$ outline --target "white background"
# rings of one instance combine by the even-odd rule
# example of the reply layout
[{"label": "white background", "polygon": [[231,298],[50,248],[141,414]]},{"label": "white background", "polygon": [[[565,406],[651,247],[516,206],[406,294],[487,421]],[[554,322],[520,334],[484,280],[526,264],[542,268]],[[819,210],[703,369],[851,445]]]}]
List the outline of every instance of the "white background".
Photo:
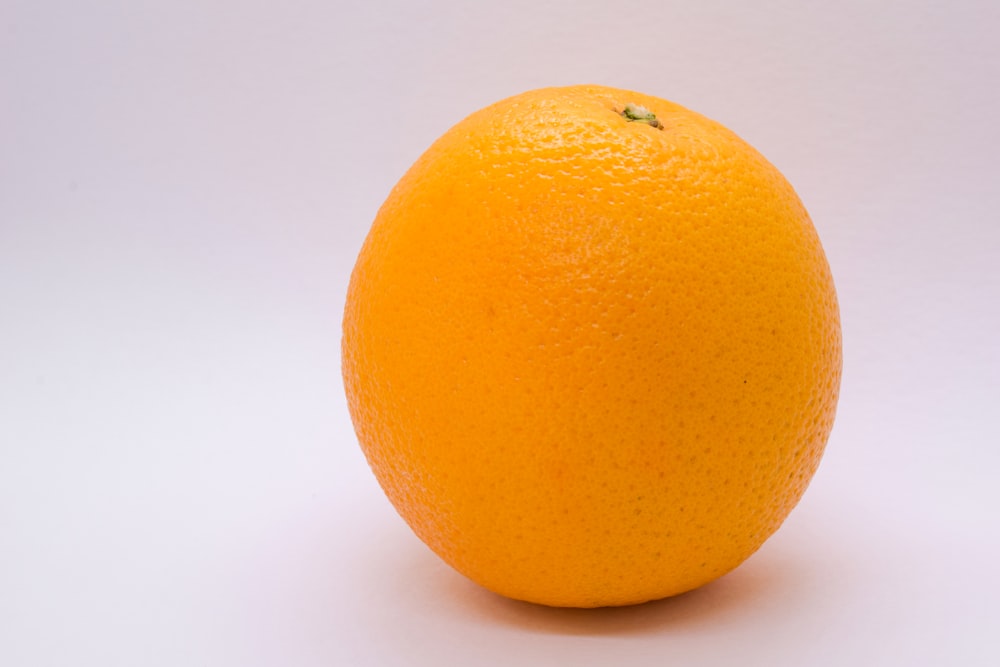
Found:
[{"label": "white background", "polygon": [[[998,3],[925,1],[765,2],[386,2],[187,0],[4,0],[0,6],[0,664],[9,667],[53,665],[821,665],[1000,665],[997,404],[1000,397],[1000,171]],[[445,129],[476,108],[533,87],[589,82],[635,89],[679,102],[729,125],[767,155],[799,190],[824,241],[839,289],[844,326],[845,370],[839,414],[826,458],[804,500],[779,533],[739,570],[692,594],[638,607],[589,611],[547,609],[500,599],[454,574],[415,539],[385,500],[359,452],[348,418],[339,373],[340,316],[350,268],[377,207],[407,166]]]}]

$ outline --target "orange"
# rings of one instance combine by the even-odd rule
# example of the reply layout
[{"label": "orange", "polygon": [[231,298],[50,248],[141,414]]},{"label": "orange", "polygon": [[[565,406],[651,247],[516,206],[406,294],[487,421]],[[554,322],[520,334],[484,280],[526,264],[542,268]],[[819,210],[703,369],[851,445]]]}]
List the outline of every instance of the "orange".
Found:
[{"label": "orange", "polygon": [[501,595],[548,605],[586,607],[637,603],[693,590],[735,568],[772,535],[800,499],[820,461],[834,418],[841,372],[841,335],[834,283],[814,226],[791,186],[763,156],[721,125],[671,102],[632,92],[593,85],[528,91],[474,113],[439,138],[403,176],[379,211],[352,273],[343,323],[342,366],[350,414],[366,458],[388,498],[419,538],[456,570]]}]

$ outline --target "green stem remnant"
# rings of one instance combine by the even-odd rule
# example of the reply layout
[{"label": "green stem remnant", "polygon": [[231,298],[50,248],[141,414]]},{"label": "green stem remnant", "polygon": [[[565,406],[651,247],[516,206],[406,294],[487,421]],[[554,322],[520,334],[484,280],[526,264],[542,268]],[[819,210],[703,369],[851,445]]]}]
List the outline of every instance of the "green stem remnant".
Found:
[{"label": "green stem remnant", "polygon": [[655,114],[650,111],[646,108],[642,106],[630,103],[625,105],[624,110],[620,113],[628,122],[639,122],[647,124],[655,128],[663,129],[663,124],[656,118]]}]

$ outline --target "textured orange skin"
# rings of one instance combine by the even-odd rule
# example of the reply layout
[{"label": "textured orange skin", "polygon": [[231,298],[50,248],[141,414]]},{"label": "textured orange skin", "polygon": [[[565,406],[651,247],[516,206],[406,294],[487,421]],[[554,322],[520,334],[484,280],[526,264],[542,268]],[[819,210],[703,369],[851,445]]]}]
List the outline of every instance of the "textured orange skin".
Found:
[{"label": "textured orange skin", "polygon": [[[343,372],[350,411],[364,454],[388,498],[419,537],[447,562],[476,582],[505,596],[555,606],[589,607],[637,603],[690,591],[732,570],[762,545],[795,506],[816,470],[833,424],[841,373],[841,334],[834,283],[815,229],[793,189],[766,159],[724,127],[670,101],[596,85],[529,91],[476,112],[444,134],[407,172],[379,211],[351,277],[344,320]],[[646,106],[663,122],[663,130],[624,119],[618,112],[627,102]]]}]

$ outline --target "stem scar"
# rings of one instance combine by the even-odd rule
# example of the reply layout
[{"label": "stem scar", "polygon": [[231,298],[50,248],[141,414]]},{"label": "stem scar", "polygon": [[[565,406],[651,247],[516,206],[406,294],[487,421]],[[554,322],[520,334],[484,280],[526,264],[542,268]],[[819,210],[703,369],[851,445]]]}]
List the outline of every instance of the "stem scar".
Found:
[{"label": "stem scar", "polygon": [[630,122],[640,122],[662,130],[664,126],[656,117],[654,113],[643,106],[629,103],[618,113]]}]

